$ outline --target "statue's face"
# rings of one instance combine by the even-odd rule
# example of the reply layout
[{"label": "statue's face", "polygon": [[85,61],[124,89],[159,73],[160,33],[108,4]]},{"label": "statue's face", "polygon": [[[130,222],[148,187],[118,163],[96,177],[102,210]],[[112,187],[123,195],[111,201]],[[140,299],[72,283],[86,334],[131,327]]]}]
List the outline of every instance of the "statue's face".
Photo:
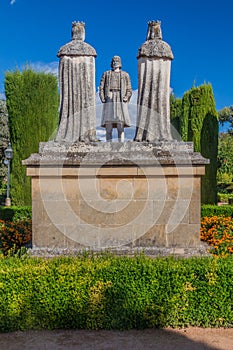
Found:
[{"label": "statue's face", "polygon": [[111,66],[113,70],[117,68],[121,67],[121,60],[117,57],[113,57],[112,59]]}]

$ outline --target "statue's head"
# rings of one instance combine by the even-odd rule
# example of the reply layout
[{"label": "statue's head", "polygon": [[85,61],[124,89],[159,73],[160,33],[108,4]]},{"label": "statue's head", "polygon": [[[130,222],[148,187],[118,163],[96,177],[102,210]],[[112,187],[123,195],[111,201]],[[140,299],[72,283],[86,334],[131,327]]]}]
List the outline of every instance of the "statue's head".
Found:
[{"label": "statue's head", "polygon": [[79,40],[84,41],[85,39],[85,23],[83,22],[79,22],[79,21],[77,22],[72,22],[72,40]]},{"label": "statue's head", "polygon": [[153,21],[149,21],[148,23],[147,40],[160,39],[162,39],[161,25],[161,21],[157,20],[158,21],[151,20]]},{"label": "statue's head", "polygon": [[118,56],[113,56],[111,63],[111,67],[113,70],[117,68],[122,68],[121,58]]}]

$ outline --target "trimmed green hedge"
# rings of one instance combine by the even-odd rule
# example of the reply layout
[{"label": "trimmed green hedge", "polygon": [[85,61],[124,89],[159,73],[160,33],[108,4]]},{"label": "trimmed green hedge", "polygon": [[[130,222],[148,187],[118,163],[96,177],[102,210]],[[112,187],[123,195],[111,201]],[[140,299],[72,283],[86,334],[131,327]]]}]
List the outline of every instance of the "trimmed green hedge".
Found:
[{"label": "trimmed green hedge", "polygon": [[19,206],[21,207],[14,206],[10,207],[0,206],[0,220],[11,221],[15,222],[16,221],[20,221],[33,218],[32,217],[32,208],[29,206]]},{"label": "trimmed green hedge", "polygon": [[228,216],[232,216],[233,218],[233,205],[223,205],[219,206],[215,205],[202,205],[201,208],[201,217],[206,217],[218,216],[222,215],[228,217]]},{"label": "trimmed green hedge", "polygon": [[93,256],[87,254],[76,258],[66,257],[49,259],[28,258],[22,259],[14,258],[0,259],[0,332],[33,329],[138,329],[169,326],[176,327],[191,326],[214,327],[222,326],[233,327],[233,258],[192,258],[188,259],[162,258],[153,259],[142,255],[133,257],[118,257],[107,255]]},{"label": "trimmed green hedge", "polygon": [[8,121],[10,134],[10,138],[14,154],[11,165],[11,200],[14,205],[31,205],[31,178],[26,176],[26,167],[22,164],[22,160],[26,159],[33,153],[38,152],[39,143],[50,139],[54,139],[54,133],[57,129],[59,113],[58,114],[59,100],[57,77],[51,73],[37,72],[29,67],[25,67],[22,71],[17,70],[5,72],[5,83],[4,81],[7,108],[8,112]]}]

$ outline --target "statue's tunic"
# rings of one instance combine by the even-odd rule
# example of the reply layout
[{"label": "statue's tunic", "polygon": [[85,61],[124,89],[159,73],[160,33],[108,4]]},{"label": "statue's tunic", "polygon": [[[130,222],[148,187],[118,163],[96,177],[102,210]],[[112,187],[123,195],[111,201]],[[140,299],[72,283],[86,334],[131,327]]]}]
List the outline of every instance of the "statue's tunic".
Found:
[{"label": "statue's tunic", "polygon": [[[83,141],[85,142],[96,141],[96,124],[95,77],[95,62],[96,52],[93,47],[83,41],[83,37],[73,35],[72,41],[63,46],[59,51],[57,56],[60,58],[59,69],[60,97],[60,118],[58,132],[55,140],[59,142],[74,142]],[[78,24],[80,29],[80,23],[75,22],[76,28]]]},{"label": "statue's tunic", "polygon": [[100,97],[105,100],[103,107],[101,126],[104,127],[109,123],[114,125],[112,126],[116,128],[118,123],[121,123],[123,127],[130,127],[130,119],[127,102],[124,102],[123,99],[125,96],[129,100],[132,94],[132,91],[130,79],[128,73],[123,71],[117,72],[110,70],[103,73],[100,84],[99,91]]},{"label": "statue's tunic", "polygon": [[[137,124],[135,137],[135,141],[145,141],[152,142],[172,140],[170,125],[170,74],[171,60],[174,58],[170,47],[166,42],[162,41],[160,26],[160,22],[149,22],[148,38],[144,44],[139,48],[138,57],[138,91]],[[159,32],[153,35],[153,25],[157,25]]]}]

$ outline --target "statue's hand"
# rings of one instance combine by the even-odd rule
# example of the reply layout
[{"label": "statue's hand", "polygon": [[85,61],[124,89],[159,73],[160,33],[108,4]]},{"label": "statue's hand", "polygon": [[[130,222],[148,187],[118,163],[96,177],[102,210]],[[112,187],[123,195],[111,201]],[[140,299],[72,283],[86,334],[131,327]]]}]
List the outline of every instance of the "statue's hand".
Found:
[{"label": "statue's hand", "polygon": [[126,96],[123,97],[123,102],[127,102],[128,101],[128,97]]}]

